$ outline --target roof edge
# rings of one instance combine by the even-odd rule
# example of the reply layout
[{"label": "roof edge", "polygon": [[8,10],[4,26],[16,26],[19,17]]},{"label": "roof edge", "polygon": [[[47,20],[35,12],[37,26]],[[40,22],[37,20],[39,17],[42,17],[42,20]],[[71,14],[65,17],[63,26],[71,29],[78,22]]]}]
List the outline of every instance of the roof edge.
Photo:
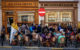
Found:
[{"label": "roof edge", "polygon": [[45,2],[49,3],[53,3],[51,2],[56,3],[78,3],[78,1],[39,1],[39,3],[47,3]]}]

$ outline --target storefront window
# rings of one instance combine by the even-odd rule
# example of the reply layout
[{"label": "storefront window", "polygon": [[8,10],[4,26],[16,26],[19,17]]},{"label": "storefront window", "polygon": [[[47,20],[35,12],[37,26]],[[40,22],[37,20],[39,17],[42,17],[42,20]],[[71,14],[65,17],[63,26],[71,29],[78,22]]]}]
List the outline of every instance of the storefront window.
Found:
[{"label": "storefront window", "polygon": [[72,13],[70,12],[61,12],[62,20],[63,22],[67,21],[65,22],[71,22],[72,20]]},{"label": "storefront window", "polygon": [[21,16],[21,19],[24,23],[24,21],[28,21],[28,16]]},{"label": "storefront window", "polygon": [[58,11],[54,11],[52,12],[47,12],[46,15],[46,22],[72,22],[72,12],[70,11],[71,12],[62,11],[64,12]]},{"label": "storefront window", "polygon": [[19,14],[18,17],[18,22],[34,22],[34,14],[32,13],[28,13],[26,14]]},{"label": "storefront window", "polygon": [[56,12],[54,12],[48,15],[48,22],[56,22],[57,18],[56,19],[57,15]]}]

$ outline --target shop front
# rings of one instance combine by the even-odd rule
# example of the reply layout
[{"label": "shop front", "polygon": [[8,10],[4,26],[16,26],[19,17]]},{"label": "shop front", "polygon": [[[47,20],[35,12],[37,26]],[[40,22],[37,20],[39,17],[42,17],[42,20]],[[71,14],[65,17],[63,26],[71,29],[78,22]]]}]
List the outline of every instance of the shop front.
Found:
[{"label": "shop front", "polygon": [[77,3],[79,2],[64,2],[66,1],[62,2],[58,2],[57,0],[57,2],[53,1],[55,2],[48,1],[44,2],[43,1],[39,2],[40,4],[40,8],[44,8],[46,11],[46,13],[44,17],[44,22],[46,25],[53,24],[67,24],[76,25],[77,26],[78,19],[77,18],[77,11],[78,13],[77,8]]},{"label": "shop front", "polygon": [[30,24],[33,23],[38,24],[38,0],[33,1],[35,0],[2,0],[2,23],[4,27],[5,25],[6,31],[7,33],[7,27],[9,27],[9,25],[10,25],[14,22],[19,23],[17,24],[30,23]]}]

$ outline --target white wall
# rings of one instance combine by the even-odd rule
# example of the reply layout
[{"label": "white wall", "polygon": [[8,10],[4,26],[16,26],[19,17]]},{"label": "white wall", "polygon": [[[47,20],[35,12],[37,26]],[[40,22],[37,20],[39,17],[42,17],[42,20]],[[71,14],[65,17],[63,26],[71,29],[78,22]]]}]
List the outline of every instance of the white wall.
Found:
[{"label": "white wall", "polygon": [[79,0],[78,7],[78,20],[80,23],[80,0]]},{"label": "white wall", "polygon": [[2,14],[1,5],[0,7],[0,33],[1,33],[2,21]]},{"label": "white wall", "polygon": [[41,1],[78,1],[76,0],[38,0]]},{"label": "white wall", "polygon": [[41,20],[44,20],[44,16],[39,16],[39,24],[41,24]]}]

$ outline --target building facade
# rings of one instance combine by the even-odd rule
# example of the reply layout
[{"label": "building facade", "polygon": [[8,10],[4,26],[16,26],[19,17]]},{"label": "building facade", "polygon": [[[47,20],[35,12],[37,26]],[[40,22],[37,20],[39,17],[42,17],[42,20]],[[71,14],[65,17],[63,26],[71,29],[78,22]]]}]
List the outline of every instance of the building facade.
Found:
[{"label": "building facade", "polygon": [[3,16],[2,20],[2,24],[6,27],[6,31],[7,31],[7,27],[10,23],[10,25],[14,22],[19,23],[23,24],[21,23],[33,23],[38,24],[38,19],[39,21],[38,14],[38,0],[2,0],[2,16]]},{"label": "building facade", "polygon": [[41,1],[39,2],[40,4],[40,8],[44,8],[46,11],[46,13],[44,17],[44,23],[48,25],[48,24],[52,23],[50,24],[57,23],[55,24],[61,23],[65,23],[66,24],[71,23],[69,24],[75,25],[75,23],[77,27],[78,21],[78,1],[65,1],[67,2],[63,1]]},{"label": "building facade", "polygon": [[[3,24],[6,28],[6,32],[7,30],[7,25],[10,24],[11,26],[11,23],[15,22],[20,24],[25,23],[30,23],[41,24],[41,19],[43,22],[43,23],[47,25],[55,23],[57,24],[60,23],[67,23],[65,24],[69,23],[77,26],[77,25],[80,21],[80,0],[2,0],[2,8],[0,12],[2,11],[2,13],[0,13],[1,14],[0,19],[1,21],[0,22],[2,22],[2,26]],[[40,8],[44,8],[46,11],[46,13],[44,17],[42,19],[38,14],[38,9]]]}]

